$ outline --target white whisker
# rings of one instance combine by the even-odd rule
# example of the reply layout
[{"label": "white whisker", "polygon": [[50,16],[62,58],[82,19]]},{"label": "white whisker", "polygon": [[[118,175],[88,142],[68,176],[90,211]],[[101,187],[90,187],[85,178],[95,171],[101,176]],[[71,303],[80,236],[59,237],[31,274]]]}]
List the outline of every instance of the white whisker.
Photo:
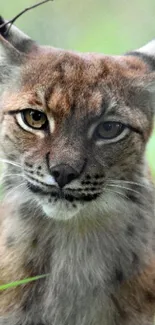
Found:
[{"label": "white whisker", "polygon": [[19,174],[6,174],[5,176],[5,174],[0,177],[0,185],[4,186],[3,185],[5,184],[6,180],[6,179],[10,177],[11,179],[12,180],[17,179],[19,177],[26,179],[25,175],[21,174],[17,173]]},{"label": "white whisker", "polygon": [[138,182],[130,181],[122,180],[118,180],[108,179],[109,182],[115,183],[119,182],[117,183],[124,183],[128,184],[135,185],[148,188],[150,187],[150,185],[146,185]]},{"label": "white whisker", "polygon": [[7,193],[11,194],[10,193],[11,191],[15,191],[20,187],[26,184],[26,182],[23,182],[19,184],[12,188],[11,189],[10,191],[9,189]]},{"label": "white whisker", "polygon": [[127,187],[115,184],[108,184],[108,186],[122,189],[128,190],[137,194],[141,194],[141,193],[129,187]]},{"label": "white whisker", "polygon": [[13,193],[13,195],[16,191],[18,189],[24,185],[26,185],[26,182],[23,182],[10,189],[7,189],[5,195],[4,196],[4,200],[9,197],[11,198],[11,194]]},{"label": "white whisker", "polygon": [[127,198],[125,199],[129,198],[124,194],[121,192],[111,190],[113,191],[110,191],[107,187],[108,192],[117,194],[121,196]]},{"label": "white whisker", "polygon": [[13,165],[14,166],[21,168],[21,165],[17,163],[16,163],[13,161],[7,159],[1,158],[0,157],[0,162],[2,162]]},{"label": "white whisker", "polygon": [[2,176],[3,178],[8,177],[12,177],[10,178],[20,176],[21,177],[25,177],[23,174],[19,173],[14,173],[16,174],[12,173],[14,174],[3,174]]}]

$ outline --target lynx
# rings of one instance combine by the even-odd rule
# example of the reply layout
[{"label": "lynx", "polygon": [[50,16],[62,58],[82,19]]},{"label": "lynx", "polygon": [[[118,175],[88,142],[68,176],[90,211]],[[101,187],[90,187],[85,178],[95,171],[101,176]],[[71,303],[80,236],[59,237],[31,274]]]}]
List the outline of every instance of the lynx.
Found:
[{"label": "lynx", "polygon": [[121,56],[112,56],[90,53],[78,53],[38,45],[13,25],[7,34],[5,26],[0,29],[0,135],[1,160],[4,164],[3,177],[1,182],[4,193],[0,208],[0,284],[3,284],[44,274],[44,278],[0,292],[0,325],[153,325],[155,309],[155,235],[154,190],[145,156],[146,146],[153,128],[155,81],[155,40],[139,49]]}]

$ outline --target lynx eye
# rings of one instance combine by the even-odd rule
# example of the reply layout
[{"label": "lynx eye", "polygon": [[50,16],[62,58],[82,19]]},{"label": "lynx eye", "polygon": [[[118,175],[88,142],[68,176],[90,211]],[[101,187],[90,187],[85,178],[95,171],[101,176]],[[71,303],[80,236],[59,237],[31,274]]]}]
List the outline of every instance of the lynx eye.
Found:
[{"label": "lynx eye", "polygon": [[22,111],[21,114],[22,119],[25,124],[30,127],[37,130],[45,129],[47,127],[48,123],[47,117],[46,116],[43,112],[35,110],[27,109],[26,109]]},{"label": "lynx eye", "polygon": [[118,122],[110,121],[106,121],[108,122],[103,122],[98,125],[95,130],[95,137],[99,139],[112,139],[120,135],[126,127],[124,124]]}]

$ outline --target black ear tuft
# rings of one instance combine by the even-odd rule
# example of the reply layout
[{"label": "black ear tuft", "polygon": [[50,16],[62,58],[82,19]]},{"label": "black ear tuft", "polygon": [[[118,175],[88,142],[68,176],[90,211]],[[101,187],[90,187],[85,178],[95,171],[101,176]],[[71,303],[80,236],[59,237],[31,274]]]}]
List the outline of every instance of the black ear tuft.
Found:
[{"label": "black ear tuft", "polygon": [[5,22],[3,18],[2,17],[1,15],[0,17],[0,35],[1,35],[5,38],[6,33],[7,35],[7,25],[5,25],[2,27],[1,27]]},{"label": "black ear tuft", "polygon": [[37,51],[38,48],[35,42],[28,36],[21,31],[10,22],[12,21],[8,22],[6,19],[5,21],[1,15],[0,18],[0,36],[8,42],[12,46],[17,50],[20,52],[27,54],[33,53]]}]

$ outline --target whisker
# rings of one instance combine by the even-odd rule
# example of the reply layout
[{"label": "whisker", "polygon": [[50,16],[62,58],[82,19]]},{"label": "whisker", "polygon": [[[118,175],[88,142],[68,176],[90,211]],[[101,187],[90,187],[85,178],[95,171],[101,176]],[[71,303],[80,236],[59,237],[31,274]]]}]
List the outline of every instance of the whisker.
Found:
[{"label": "whisker", "polygon": [[17,188],[21,186],[26,185],[26,182],[24,180],[23,182],[15,186],[14,186],[9,190],[8,191],[8,192],[14,190],[12,191],[16,191]]},{"label": "whisker", "polygon": [[[29,193],[30,195],[28,188],[27,187],[27,183],[24,183],[24,185],[26,185],[23,192],[22,191],[22,195],[25,199],[26,195],[27,194],[28,194],[27,196],[28,198],[29,203],[31,199],[32,202],[33,201],[32,197],[30,197]],[[36,201],[35,202],[36,204]]]},{"label": "whisker", "polygon": [[9,176],[14,177],[16,176],[25,177],[23,174],[19,173],[16,173],[14,174],[3,174],[2,176],[3,178],[7,177],[11,177]]},{"label": "whisker", "polygon": [[6,180],[9,176],[13,181],[13,179],[17,179],[19,177],[26,179],[25,175],[24,175],[20,173],[16,174],[2,174],[2,176],[0,178],[0,185],[6,184],[5,183]]},{"label": "whisker", "polygon": [[150,187],[150,185],[146,185],[138,182],[130,181],[122,180],[118,180],[108,179],[109,182],[116,183],[114,182],[118,183],[116,182],[121,183],[125,183],[133,185],[141,186],[142,187],[147,187],[145,188]]},{"label": "whisker", "polygon": [[21,165],[10,160],[6,159],[0,158],[0,162],[2,162],[13,165],[14,166],[21,168]]},{"label": "whisker", "polygon": [[128,198],[124,193],[112,190],[110,190],[107,186],[106,190],[107,188],[108,192],[113,193],[115,193],[123,197]]},{"label": "whisker", "polygon": [[108,184],[108,186],[122,189],[128,190],[135,193],[140,194],[141,194],[141,193],[135,190],[128,187],[123,186],[119,185],[112,184]]},{"label": "whisker", "polygon": [[17,189],[18,189],[24,185],[26,185],[26,182],[23,182],[14,187],[10,189],[6,190],[6,194],[4,196],[4,201],[7,197],[8,199],[8,196],[10,196],[12,192],[15,193]]},{"label": "whisker", "polygon": [[[108,194],[114,195],[114,194],[118,196],[123,200],[124,199],[128,199],[126,195],[124,193],[117,191],[116,191],[112,189],[110,189],[106,187],[105,190],[106,188],[106,194],[108,191]],[[93,203],[97,209],[97,210],[101,211],[102,214],[103,212],[103,206],[100,206],[97,201],[93,201],[95,202]],[[106,199],[105,202],[105,207],[107,210],[106,205]],[[108,209],[109,211],[109,208]]]}]

